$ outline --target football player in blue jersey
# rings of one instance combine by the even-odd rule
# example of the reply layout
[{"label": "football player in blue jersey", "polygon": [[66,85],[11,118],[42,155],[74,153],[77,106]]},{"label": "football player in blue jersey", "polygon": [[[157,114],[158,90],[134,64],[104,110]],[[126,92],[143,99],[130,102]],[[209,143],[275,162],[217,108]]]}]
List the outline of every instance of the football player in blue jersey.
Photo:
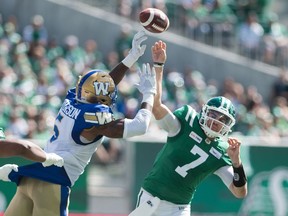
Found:
[{"label": "football player in blue jersey", "polygon": [[71,188],[83,172],[97,148],[103,140],[104,136],[112,138],[126,138],[143,134],[147,131],[152,113],[152,109],[156,92],[155,68],[151,69],[149,64],[144,64],[141,72],[139,70],[140,81],[137,87],[143,96],[141,106],[137,113],[133,119],[114,119],[113,113],[111,108],[115,102],[117,95],[116,86],[124,76],[127,69],[133,65],[144,53],[146,46],[141,43],[147,39],[143,30],[134,35],[131,50],[125,59],[121,62],[109,73],[97,70],[92,70],[80,77],[75,88],[69,90],[56,118],[54,128],[54,134],[48,142],[44,150],[48,153],[56,153],[64,159],[64,167],[59,167],[55,166],[45,167],[40,163],[35,163],[24,166],[19,166],[16,172],[11,166],[11,171],[7,173],[0,173],[0,178],[4,179],[8,179],[18,184],[16,193],[5,212],[5,216],[13,216],[17,215],[26,216],[68,216],[68,211],[69,197]]},{"label": "football player in blue jersey", "polygon": [[240,155],[240,150],[241,142],[237,138],[229,137],[229,133],[235,122],[235,109],[231,101],[227,98],[221,96],[210,98],[202,107],[199,113],[189,105],[185,105],[172,112],[167,106],[163,104],[161,99],[162,93],[162,85],[163,69],[166,58],[166,43],[159,41],[152,46],[152,57],[156,74],[157,92],[154,103],[153,110],[153,114],[162,129],[168,132],[167,140],[164,146],[157,156],[151,170],[145,178],[139,193],[138,198],[137,207],[129,216],[151,215],[156,216],[191,216],[191,201],[199,184],[207,177],[212,174],[219,176],[227,187],[236,198],[244,198],[247,194],[247,180],[241,160]]}]

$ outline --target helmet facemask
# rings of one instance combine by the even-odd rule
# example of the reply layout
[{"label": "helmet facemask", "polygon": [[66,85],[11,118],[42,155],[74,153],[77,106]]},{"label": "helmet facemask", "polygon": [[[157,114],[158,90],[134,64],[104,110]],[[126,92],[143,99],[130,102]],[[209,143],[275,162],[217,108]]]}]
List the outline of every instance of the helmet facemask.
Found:
[{"label": "helmet facemask", "polygon": [[[206,135],[210,138],[222,137],[227,136],[230,131],[231,133],[231,128],[233,127],[235,123],[235,117],[234,119],[235,112],[233,106],[231,102],[231,107],[225,107],[221,106],[222,104],[218,107],[217,108],[217,103],[208,105],[209,101],[203,107],[201,111],[200,116],[199,122],[202,128]],[[218,97],[218,100],[223,99],[223,97]],[[229,100],[224,98],[226,100],[230,102]]]},{"label": "helmet facemask", "polygon": [[115,103],[117,95],[117,91],[113,80],[108,73],[96,70],[92,70],[94,71],[89,71],[88,73],[81,77],[80,77],[76,87],[76,100],[80,102],[85,103],[98,104],[96,103],[103,104],[108,106],[112,106]]}]

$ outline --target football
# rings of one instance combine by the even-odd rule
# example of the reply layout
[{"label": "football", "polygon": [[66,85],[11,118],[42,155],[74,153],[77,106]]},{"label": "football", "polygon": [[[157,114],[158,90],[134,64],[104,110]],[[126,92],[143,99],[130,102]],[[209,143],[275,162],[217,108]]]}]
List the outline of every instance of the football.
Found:
[{"label": "football", "polygon": [[161,33],[167,30],[170,24],[168,16],[162,11],[158,9],[154,8],[146,8],[139,13],[139,19],[140,23],[144,28],[150,32],[155,33]]}]

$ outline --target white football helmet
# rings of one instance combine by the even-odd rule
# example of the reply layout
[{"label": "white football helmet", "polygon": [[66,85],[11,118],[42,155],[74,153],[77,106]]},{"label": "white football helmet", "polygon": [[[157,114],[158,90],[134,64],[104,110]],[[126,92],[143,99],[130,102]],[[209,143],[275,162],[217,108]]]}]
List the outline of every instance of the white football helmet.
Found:
[{"label": "white football helmet", "polygon": [[117,96],[117,90],[114,82],[110,75],[106,72],[105,72],[98,70],[92,70],[88,72],[83,76],[80,76],[78,82],[76,86],[76,100],[83,103],[90,103],[94,104],[97,103],[104,104],[108,106],[110,106],[114,104],[116,100]]},{"label": "white football helmet", "polygon": [[206,102],[206,104],[204,104],[200,113],[200,117],[199,122],[202,128],[206,135],[210,138],[222,137],[228,135],[235,123],[235,109],[231,101],[228,99],[224,97],[213,97]]}]

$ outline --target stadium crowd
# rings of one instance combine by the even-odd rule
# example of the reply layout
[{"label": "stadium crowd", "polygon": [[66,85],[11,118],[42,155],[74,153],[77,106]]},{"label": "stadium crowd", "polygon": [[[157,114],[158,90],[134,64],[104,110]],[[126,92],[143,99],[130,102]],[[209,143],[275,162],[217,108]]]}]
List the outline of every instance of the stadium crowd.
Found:
[{"label": "stadium crowd", "polygon": [[[98,49],[95,39],[86,40],[84,47],[80,46],[77,35],[67,35],[63,44],[57,42],[56,38],[51,38],[45,26],[45,19],[40,15],[35,15],[20,32],[16,17],[12,16],[0,22],[0,127],[4,128],[6,136],[15,136],[20,138],[37,139],[46,139],[50,137],[55,117],[68,88],[75,85],[78,76],[89,69],[96,68],[109,71],[125,56],[130,48],[133,34],[132,29],[124,25],[115,44],[115,50],[104,56],[102,51]],[[283,70],[279,79],[271,89],[271,102],[266,104],[254,85],[247,88],[232,78],[227,78],[223,84],[218,81],[206,79],[200,71],[188,68],[184,71],[176,71],[165,67],[164,87],[164,101],[172,110],[185,104],[192,104],[197,110],[205,100],[216,95],[222,95],[232,100],[238,112],[237,121],[234,131],[244,135],[253,136],[264,136],[283,137],[288,136],[288,101],[288,71]],[[141,102],[131,96],[139,93],[130,83],[136,83],[135,72],[140,67],[136,64],[118,87],[118,99],[115,108],[116,112],[127,117],[136,115],[133,111]]]},{"label": "stadium crowd", "polygon": [[[179,0],[175,1],[169,0],[122,0],[117,2],[108,0],[105,7],[109,10],[113,10],[120,15],[137,20],[139,12],[144,8],[153,7],[160,9],[166,13],[170,20],[170,31],[174,31],[192,39],[214,46],[229,50],[250,58],[281,67],[288,66],[288,27],[279,20],[279,16],[271,8],[272,0],[248,0],[244,1],[228,0]],[[79,0],[94,5],[100,4],[101,1]]]}]

